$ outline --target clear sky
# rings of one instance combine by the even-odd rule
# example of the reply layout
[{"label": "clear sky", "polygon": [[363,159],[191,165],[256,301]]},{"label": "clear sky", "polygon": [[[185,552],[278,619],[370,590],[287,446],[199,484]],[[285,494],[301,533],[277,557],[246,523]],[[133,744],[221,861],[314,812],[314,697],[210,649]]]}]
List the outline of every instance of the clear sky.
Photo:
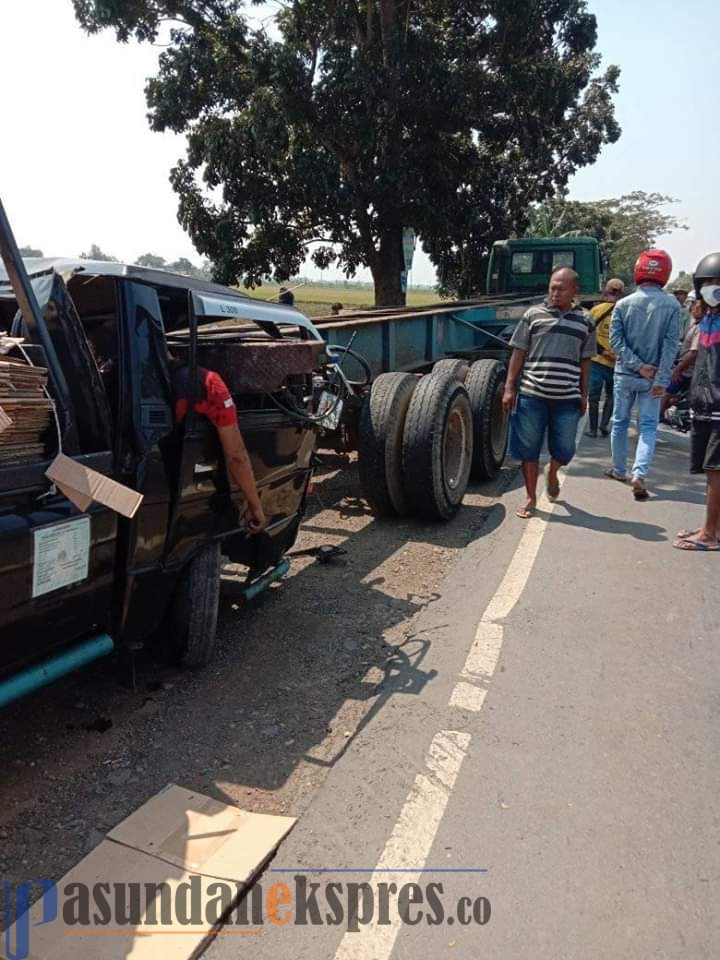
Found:
[{"label": "clear sky", "polygon": [[[180,256],[200,260],[176,219],[176,201],[168,182],[168,170],[184,152],[183,137],[151,133],[145,120],[144,80],[154,73],[158,49],[133,43],[121,46],[110,33],[87,38],[75,21],[70,0],[2,0],[0,59],[2,146],[0,153],[0,192],[20,243],[42,248],[47,255],[75,255],[94,242],[124,261],[149,251],[173,260]],[[715,222],[719,128],[716,115],[717,83],[707,65],[715,61],[720,25],[719,0],[653,0],[589,0],[598,19],[600,48],[606,63],[618,63],[623,71],[615,108],[624,133],[618,143],[604,150],[596,164],[581,171],[571,183],[571,196],[585,200],[616,196],[635,190],[656,191],[678,197],[677,211],[690,228],[661,239],[679,268],[690,270],[704,253],[720,248],[720,227]],[[416,259],[412,282],[433,283],[434,269],[423,255]],[[252,9],[253,17],[266,16],[272,5]]]}]

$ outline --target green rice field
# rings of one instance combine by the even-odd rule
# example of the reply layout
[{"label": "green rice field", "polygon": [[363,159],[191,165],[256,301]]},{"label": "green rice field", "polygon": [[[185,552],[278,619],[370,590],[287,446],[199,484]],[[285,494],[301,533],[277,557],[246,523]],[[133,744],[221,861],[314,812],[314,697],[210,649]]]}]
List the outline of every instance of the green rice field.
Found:
[{"label": "green rice field", "polygon": [[[374,305],[373,288],[356,285],[341,285],[310,283],[295,287],[294,282],[286,285],[291,288],[295,296],[295,305],[308,316],[322,316],[330,313],[330,305],[336,302],[342,303],[344,308],[348,309],[370,307]],[[439,301],[439,296],[431,290],[411,290],[407,294],[407,306],[421,306]],[[242,291],[255,298],[277,301],[279,285],[273,284],[264,284],[252,290]]]}]

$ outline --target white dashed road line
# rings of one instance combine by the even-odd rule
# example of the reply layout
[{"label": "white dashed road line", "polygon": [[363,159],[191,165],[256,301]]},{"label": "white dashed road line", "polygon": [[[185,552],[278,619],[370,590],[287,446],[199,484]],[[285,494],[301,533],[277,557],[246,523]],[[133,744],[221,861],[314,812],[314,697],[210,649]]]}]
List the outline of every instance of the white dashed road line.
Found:
[{"label": "white dashed road line", "polygon": [[[370,880],[373,887],[380,883],[396,883],[398,890],[403,884],[419,882],[471,739],[470,734],[453,731],[440,731],[433,740],[425,760],[425,771],[417,775],[401,813]],[[449,703],[450,707],[475,713],[481,710],[499,659],[503,640],[503,623],[520,598],[531,573],[547,527],[547,519],[536,516],[529,519],[506,573],[479,622],[474,639],[458,682],[453,689]],[[335,955],[335,960],[388,960],[400,928],[400,917],[394,913],[390,924],[364,926],[358,931],[345,934]],[[545,513],[551,513],[555,506],[542,495],[539,505]],[[416,871],[393,874],[393,870]]]},{"label": "white dashed road line", "polygon": [[[470,741],[470,734],[451,731],[440,731],[433,740],[425,760],[425,772],[417,775],[398,820],[369,882],[374,890],[379,883],[396,884],[398,891],[404,884],[418,883],[441,821]],[[401,921],[397,913],[391,913],[391,923],[363,927],[357,932],[346,932],[335,955],[335,960],[378,960],[389,957],[398,933]],[[406,872],[417,868],[417,872]]]},{"label": "white dashed road line", "polygon": [[[529,579],[547,527],[547,520],[539,515],[529,519],[506,573],[478,624],[474,640],[461,673],[461,679],[454,688],[449,701],[451,707],[476,712],[482,710],[487,688],[478,684],[488,684],[493,677],[499,658],[503,640],[503,626],[501,622],[507,618],[520,598]],[[553,513],[555,504],[542,495],[539,504],[544,513]],[[560,484],[564,480],[561,473]]]}]

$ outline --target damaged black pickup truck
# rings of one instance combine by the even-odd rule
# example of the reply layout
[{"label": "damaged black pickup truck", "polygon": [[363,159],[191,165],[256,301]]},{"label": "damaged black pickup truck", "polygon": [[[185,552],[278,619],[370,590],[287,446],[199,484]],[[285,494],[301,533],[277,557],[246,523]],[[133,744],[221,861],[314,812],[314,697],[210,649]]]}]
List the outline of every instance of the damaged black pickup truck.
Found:
[{"label": "damaged black pickup truck", "polygon": [[[255,300],[223,287],[156,270],[103,262],[46,260],[22,262],[0,204],[0,250],[6,271],[0,274],[0,330],[23,340],[0,360],[30,363],[48,371],[48,391],[56,410],[43,441],[43,453],[3,459],[0,433],[0,706],[112,650],[134,648],[163,629],[177,662],[193,668],[210,660],[215,641],[222,556],[247,567],[249,595],[283,574],[289,563],[282,558],[296,539],[308,492],[318,431],[332,411],[336,368],[326,360],[325,345],[310,321],[292,308]],[[268,524],[260,535],[248,536],[243,525],[244,501],[229,479],[215,429],[192,408],[181,424],[175,423],[170,358],[187,363],[191,384],[199,367],[217,371],[232,392]],[[132,520],[97,502],[81,513],[46,477],[47,468],[58,452],[142,494],[142,502]]]}]

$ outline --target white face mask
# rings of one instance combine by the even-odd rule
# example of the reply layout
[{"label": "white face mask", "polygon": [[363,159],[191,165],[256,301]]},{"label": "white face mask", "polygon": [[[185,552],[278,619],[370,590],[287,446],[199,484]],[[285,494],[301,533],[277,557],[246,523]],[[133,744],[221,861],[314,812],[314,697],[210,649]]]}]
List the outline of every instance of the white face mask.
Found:
[{"label": "white face mask", "polygon": [[702,298],[707,305],[711,307],[715,307],[720,306],[720,285],[706,284],[701,289],[700,293]]}]

